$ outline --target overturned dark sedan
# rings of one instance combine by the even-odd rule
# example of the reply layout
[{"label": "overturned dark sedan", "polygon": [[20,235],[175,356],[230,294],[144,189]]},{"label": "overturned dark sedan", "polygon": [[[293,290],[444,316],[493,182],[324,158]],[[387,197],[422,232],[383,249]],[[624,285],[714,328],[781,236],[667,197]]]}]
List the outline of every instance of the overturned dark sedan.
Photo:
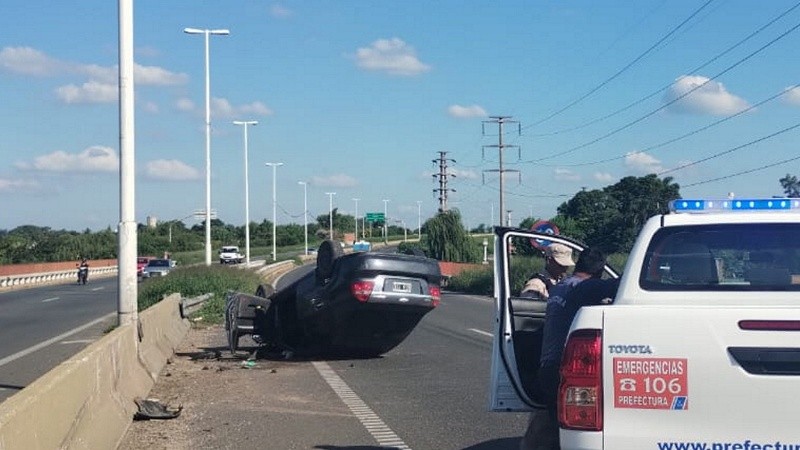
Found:
[{"label": "overturned dark sedan", "polygon": [[427,257],[392,253],[360,252],[345,254],[337,241],[323,241],[318,251],[316,268],[298,280],[277,291],[268,286],[260,286],[256,294],[230,293],[226,299],[226,329],[230,351],[237,352],[240,337],[251,334],[254,341],[264,346],[285,350],[302,355],[332,354],[367,357],[380,355],[394,348],[408,336],[420,320],[439,303],[441,275],[438,262]]}]

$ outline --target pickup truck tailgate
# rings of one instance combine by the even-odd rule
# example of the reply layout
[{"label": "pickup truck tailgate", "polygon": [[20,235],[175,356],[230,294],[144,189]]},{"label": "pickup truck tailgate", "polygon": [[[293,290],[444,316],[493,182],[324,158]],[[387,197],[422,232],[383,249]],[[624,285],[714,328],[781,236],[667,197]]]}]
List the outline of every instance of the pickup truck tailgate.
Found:
[{"label": "pickup truck tailgate", "polygon": [[708,306],[674,306],[615,305],[603,307],[603,448],[612,450],[683,449],[730,449],[765,450],[800,449],[800,420],[798,414],[800,394],[800,312],[796,307]]}]

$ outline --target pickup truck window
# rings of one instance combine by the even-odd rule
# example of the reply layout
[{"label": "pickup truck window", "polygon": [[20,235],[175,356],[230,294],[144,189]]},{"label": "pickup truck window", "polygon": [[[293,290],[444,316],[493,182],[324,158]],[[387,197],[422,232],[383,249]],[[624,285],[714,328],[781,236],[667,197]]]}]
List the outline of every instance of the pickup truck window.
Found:
[{"label": "pickup truck window", "polygon": [[722,291],[800,291],[800,233],[800,224],[775,223],[771,224],[725,224],[680,226],[663,228],[654,235],[647,250],[640,278],[641,289],[657,291],[687,291],[691,290]]}]

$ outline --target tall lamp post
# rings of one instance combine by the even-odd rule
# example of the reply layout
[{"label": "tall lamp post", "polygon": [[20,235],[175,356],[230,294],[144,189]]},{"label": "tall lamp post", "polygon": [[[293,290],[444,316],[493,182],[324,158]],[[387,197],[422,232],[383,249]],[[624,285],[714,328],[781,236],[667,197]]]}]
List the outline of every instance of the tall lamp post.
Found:
[{"label": "tall lamp post", "polygon": [[248,146],[248,125],[257,125],[258,121],[233,121],[233,124],[243,126],[244,134],[244,170],[245,176],[244,180],[245,186],[245,243],[246,263],[249,268],[250,262],[250,230],[249,225],[250,221],[249,214],[249,169]]},{"label": "tall lamp post", "polygon": [[336,194],[335,192],[326,192],[325,194],[329,196],[329,238],[332,240],[334,237],[333,232],[333,228],[332,199],[333,195],[337,195]]},{"label": "tall lamp post", "polygon": [[418,209],[418,240],[421,241],[421,205],[422,201],[417,201]]},{"label": "tall lamp post", "polygon": [[358,233],[358,204],[359,198],[355,198],[351,199],[355,202],[355,230],[354,243],[359,240]]},{"label": "tall lamp post", "polygon": [[388,216],[387,207],[389,201],[391,201],[387,199],[383,199],[384,205],[384,227],[383,225],[384,231],[384,244],[388,244],[388,234],[387,221],[388,219],[387,214]]},{"label": "tall lamp post", "polygon": [[308,256],[308,223],[307,214],[308,210],[307,205],[307,182],[302,181],[298,181],[298,184],[303,186],[304,196],[304,237],[305,235],[304,244],[304,254]]},{"label": "tall lamp post", "polygon": [[231,33],[226,29],[208,29],[186,28],[183,31],[188,34],[204,34],[205,38],[205,102],[206,148],[205,156],[206,160],[206,196],[205,219],[205,253],[206,265],[210,267],[211,261],[211,169],[210,150],[211,146],[210,95],[209,47],[209,35],[227,35]]},{"label": "tall lamp post", "polygon": [[277,257],[276,250],[276,203],[277,205],[276,196],[276,168],[284,164],[279,162],[277,163],[271,163],[269,162],[264,165],[272,167],[273,173],[272,199],[273,207],[272,240],[273,248],[272,252],[273,256],[273,261],[276,261]]}]

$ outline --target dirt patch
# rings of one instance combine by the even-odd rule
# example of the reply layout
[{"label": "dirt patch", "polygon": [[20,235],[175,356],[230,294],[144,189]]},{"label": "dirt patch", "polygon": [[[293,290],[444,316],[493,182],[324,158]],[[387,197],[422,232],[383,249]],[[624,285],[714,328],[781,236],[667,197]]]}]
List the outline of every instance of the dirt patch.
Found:
[{"label": "dirt patch", "polygon": [[[211,448],[213,439],[219,439],[221,434],[231,435],[226,440],[235,447],[236,436],[246,436],[246,430],[241,429],[248,424],[232,418],[240,414],[254,411],[299,410],[308,410],[303,395],[296,395],[289,391],[279,392],[273,387],[283,385],[285,380],[293,378],[300,371],[307,370],[307,366],[286,361],[278,361],[260,358],[248,362],[249,353],[241,351],[235,357],[228,352],[222,325],[193,327],[164,368],[148,397],[166,405],[184,407],[179,417],[166,420],[133,421],[118,449],[122,450],[149,449],[170,449]],[[271,392],[267,399],[261,394],[265,391]]]}]

